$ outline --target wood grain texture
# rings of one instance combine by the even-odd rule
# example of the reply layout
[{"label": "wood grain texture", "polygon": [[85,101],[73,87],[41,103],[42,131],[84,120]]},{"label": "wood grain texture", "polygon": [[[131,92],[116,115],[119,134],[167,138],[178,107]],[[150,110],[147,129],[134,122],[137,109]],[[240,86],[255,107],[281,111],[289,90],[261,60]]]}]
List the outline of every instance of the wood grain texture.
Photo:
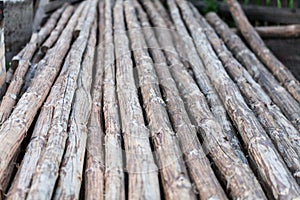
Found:
[{"label": "wood grain texture", "polygon": [[235,0],[228,0],[227,3],[229,9],[239,29],[247,42],[255,53],[265,65],[274,75],[279,81],[300,104],[300,83],[293,75],[274,55],[267,47],[261,38],[250,23],[244,13],[239,3]]},{"label": "wood grain texture", "polygon": [[247,70],[251,75],[263,88],[271,98],[273,101],[281,110],[285,115],[293,124],[299,132],[300,128],[300,106],[298,102],[288,93],[284,87],[283,88],[274,77],[264,66],[258,59],[246,46],[238,36],[232,32],[226,24],[214,13],[209,13],[206,17],[207,21],[211,24],[216,31],[222,38],[225,42],[228,47],[239,61]]},{"label": "wood grain texture", "polygon": [[92,107],[91,114],[88,125],[87,149],[86,152],[86,163],[84,181],[85,179],[84,188],[84,195],[85,199],[95,199],[100,200],[104,199],[104,152],[103,139],[104,135],[102,110],[103,72],[104,66],[103,68],[104,47],[102,43],[104,35],[104,1],[99,1],[98,8],[99,13],[98,42],[97,50],[96,55],[97,57],[94,71],[92,91]]},{"label": "wood grain texture", "polygon": [[126,35],[122,0],[117,0],[113,10],[114,20],[114,38],[116,61],[117,96],[119,100],[121,119],[122,131],[126,154],[126,167],[128,174],[128,199],[141,199],[145,198],[150,199],[160,199],[160,191],[158,177],[158,170],[153,157],[151,150],[149,138],[150,135],[149,130],[145,125],[142,109],[139,101],[133,73],[133,64],[129,47],[129,41]]},{"label": "wood grain texture", "polygon": [[105,126],[105,164],[106,162],[105,171],[105,199],[125,199],[125,189],[124,166],[123,160],[125,160],[124,150],[122,148],[121,122],[120,121],[119,105],[116,92],[116,79],[115,72],[116,74],[115,56],[113,38],[113,29],[112,10],[114,1],[110,0],[105,0],[105,12],[104,16],[105,20],[104,39],[100,44],[105,47],[104,64],[104,74],[103,97],[103,107]]},{"label": "wood grain texture", "polygon": [[247,148],[250,158],[258,169],[258,172],[262,179],[270,195],[271,195],[276,199],[291,199],[300,195],[300,188],[288,170],[280,156],[269,138],[252,111],[247,106],[243,98],[235,84],[230,78],[224,69],[222,64],[219,60],[209,43],[203,30],[199,25],[193,16],[191,10],[186,2],[181,0],[176,0],[181,10],[184,19],[189,29],[197,47],[198,52],[205,65],[207,74],[209,75],[225,106],[241,135],[244,142],[247,146]]},{"label": "wood grain texture", "polygon": [[53,13],[49,19],[39,32],[33,33],[28,44],[26,46],[22,57],[19,61],[18,66],[15,71],[10,84],[2,101],[0,107],[0,124],[3,124],[5,120],[9,117],[19,97],[19,93],[21,89],[27,71],[30,65],[30,61],[38,47],[54,28],[57,21],[63,11],[66,7],[62,7],[62,8]]},{"label": "wood grain texture", "polygon": [[293,128],[292,124],[281,123],[273,116],[276,115],[282,117],[283,113],[278,115],[276,113],[280,112],[279,108],[274,104],[260,86],[253,80],[251,76],[233,56],[222,41],[206,21],[199,13],[195,13],[200,24],[203,28],[206,35],[222,63],[227,72],[235,82],[240,89],[241,93],[243,94],[248,105],[254,112],[278,150],[297,181],[299,184],[300,166],[300,154],[299,150],[300,144],[298,140],[300,136],[299,132],[295,130],[291,131]]},{"label": "wood grain texture", "polygon": [[67,53],[70,47],[73,29],[76,23],[81,11],[79,8],[74,14],[66,27],[58,41],[52,50],[48,52],[43,61],[39,64],[44,66],[42,72],[36,78],[34,82],[30,87],[24,94],[20,99],[14,110],[8,119],[2,124],[0,131],[0,137],[7,142],[0,147],[1,148],[0,159],[0,177],[2,177],[5,171],[8,166],[9,162],[19,148],[21,143],[26,135],[26,132],[29,128],[38,110],[44,101],[60,69],[64,57]]},{"label": "wood grain texture", "polygon": [[168,116],[165,103],[160,92],[159,84],[154,67],[154,64],[148,52],[146,42],[142,31],[136,16],[132,1],[126,1],[124,5],[127,25],[133,53],[138,75],[139,87],[140,88],[147,120],[149,125],[150,132],[154,147],[154,151],[158,165],[165,196],[166,199],[196,199],[196,195],[194,194],[190,180],[182,157],[182,153],[177,139]]},{"label": "wood grain texture", "polygon": [[81,67],[82,58],[89,36],[91,27],[96,15],[96,6],[97,0],[92,0],[87,2],[85,6],[90,7],[90,15],[86,16],[84,12],[81,13],[80,17],[86,17],[86,22],[84,26],[85,28],[74,42],[65,60],[61,73],[51,90],[58,90],[58,96],[56,96],[56,102],[52,117],[53,119],[49,131],[49,135],[46,146],[37,164],[37,169],[33,176],[30,189],[28,193],[27,199],[47,199],[51,198],[54,192],[59,173],[60,166],[63,166],[62,160],[66,150],[66,142],[68,135],[67,131],[71,108],[77,85],[77,81]]},{"label": "wood grain texture", "polygon": [[[151,1],[142,1],[143,4],[154,26],[158,27],[157,40],[154,31],[151,27],[147,18],[142,9],[138,6],[139,16],[144,32],[145,37],[150,51],[155,63],[155,68],[166,105],[168,110],[169,116],[180,142],[182,152],[192,180],[201,198],[210,198],[227,199],[227,198],[216,177],[202,148],[201,144],[197,137],[197,133],[195,128],[192,124],[186,111],[184,103],[181,98],[175,82],[169,71],[166,58],[171,61],[172,65],[182,65],[175,56],[176,54],[168,52],[177,52],[173,46],[172,35],[164,29],[167,26],[162,18],[156,10]],[[165,58],[162,48],[166,54]]]}]

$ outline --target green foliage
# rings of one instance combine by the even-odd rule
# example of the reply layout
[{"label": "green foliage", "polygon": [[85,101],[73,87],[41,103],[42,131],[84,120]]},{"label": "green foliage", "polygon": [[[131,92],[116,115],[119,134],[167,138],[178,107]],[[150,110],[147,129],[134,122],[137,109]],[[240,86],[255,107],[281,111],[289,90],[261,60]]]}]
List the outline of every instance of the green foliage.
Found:
[{"label": "green foliage", "polygon": [[210,11],[216,12],[218,11],[218,7],[217,0],[204,0],[204,1],[206,5],[206,7],[204,11],[205,13],[212,12]]}]

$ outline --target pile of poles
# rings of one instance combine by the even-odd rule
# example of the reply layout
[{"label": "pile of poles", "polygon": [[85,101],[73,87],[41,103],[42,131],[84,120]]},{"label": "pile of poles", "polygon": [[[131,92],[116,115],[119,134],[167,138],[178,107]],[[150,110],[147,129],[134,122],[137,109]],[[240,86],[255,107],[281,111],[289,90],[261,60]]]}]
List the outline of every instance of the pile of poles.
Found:
[{"label": "pile of poles", "polygon": [[216,13],[210,13],[203,17],[187,0],[166,0],[163,5],[159,0],[87,0],[75,5],[66,4],[54,12],[42,28],[32,35],[30,42],[12,61],[6,78],[9,83],[0,104],[0,180],[2,197],[6,199],[208,199],[294,199],[300,198],[300,84],[289,71],[269,50],[247,19],[236,0],[227,0],[228,7],[244,40],[234,33]]}]

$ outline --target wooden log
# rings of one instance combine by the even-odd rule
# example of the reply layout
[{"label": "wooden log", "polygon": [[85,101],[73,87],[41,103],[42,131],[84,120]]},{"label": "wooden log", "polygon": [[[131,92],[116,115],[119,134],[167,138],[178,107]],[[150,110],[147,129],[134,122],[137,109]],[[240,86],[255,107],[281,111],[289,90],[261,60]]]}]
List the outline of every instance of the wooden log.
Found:
[{"label": "wooden log", "polygon": [[68,21],[72,14],[74,10],[74,6],[68,5],[62,14],[55,28],[51,33],[49,37],[47,39],[42,45],[41,49],[43,53],[46,53],[47,50],[52,47],[55,42],[56,42]]},{"label": "wooden log", "polygon": [[120,110],[116,92],[116,79],[115,75],[116,71],[113,37],[113,29],[112,10],[114,1],[110,0],[105,0],[105,12],[104,16],[105,22],[105,27],[103,31],[104,33],[104,42],[102,39],[100,42],[101,47],[105,48],[104,63],[104,74],[103,97],[103,105],[105,128],[105,164],[106,162],[105,171],[105,199],[125,199],[125,188],[123,160],[126,160],[123,157],[122,141],[121,128],[120,115],[119,110]]},{"label": "wooden log", "polygon": [[126,167],[128,174],[128,199],[138,199],[143,198],[156,199],[160,199],[160,192],[158,176],[158,170],[153,157],[151,150],[149,138],[149,131],[145,124],[143,117],[143,112],[139,101],[133,73],[133,64],[129,47],[129,42],[125,30],[125,25],[123,13],[122,0],[117,0],[115,4],[113,12],[114,20],[114,38],[116,62],[117,93],[120,107],[121,123],[126,155]]},{"label": "wooden log", "polygon": [[84,188],[84,195],[85,199],[95,199],[100,200],[104,199],[104,148],[104,144],[103,140],[104,134],[103,127],[104,127],[102,114],[103,76],[104,46],[102,42],[104,38],[104,1],[99,1],[98,7],[99,13],[98,42],[96,57],[95,72],[92,89],[92,107],[91,114],[88,125],[87,149],[86,152],[86,163],[84,181],[85,179]]},{"label": "wooden log", "polygon": [[[97,0],[91,0],[86,2],[86,6],[89,7],[89,14],[84,25],[84,31],[82,31],[70,50],[65,62],[59,78],[57,80],[52,90],[58,90],[59,95],[57,97],[54,111],[53,112],[53,118],[49,132],[47,144],[38,162],[36,171],[32,179],[31,186],[26,199],[49,199],[55,191],[55,189],[60,167],[64,164],[62,161],[66,146],[68,124],[72,103],[76,88],[78,76],[80,71],[83,54],[85,49],[93,22],[96,17],[96,10]],[[86,17],[84,10],[80,17]]]},{"label": "wooden log", "polygon": [[127,25],[129,32],[129,36],[137,69],[139,84],[140,88],[147,120],[149,125],[150,132],[154,147],[154,151],[160,172],[162,184],[164,191],[165,199],[196,199],[184,162],[178,141],[174,132],[166,110],[165,103],[160,92],[159,84],[153,64],[153,62],[148,52],[146,42],[140,26],[136,16],[133,4],[131,1],[126,1],[124,5]]},{"label": "wooden log", "polygon": [[[263,6],[242,4],[242,8],[247,16],[251,21],[256,21],[269,22],[277,24],[279,23],[282,24],[300,24],[300,10],[297,8],[289,9],[291,8],[279,8],[271,6]],[[225,2],[217,2],[217,9],[219,14],[228,18],[231,17],[228,7]],[[206,3],[202,1],[192,0],[193,4],[199,9],[202,11],[204,11],[206,7]]]},{"label": "wooden log", "polygon": [[[255,31],[263,38],[296,38],[300,36],[300,25],[298,24],[292,24],[294,25],[289,25],[271,26],[262,26],[254,27]],[[231,29],[234,33],[238,34],[240,33],[238,29],[237,28],[233,28]]]},{"label": "wooden log", "polygon": [[79,18],[79,19],[74,31],[74,36],[75,38],[79,36],[80,32],[84,27],[86,19],[87,15],[89,11],[89,7],[85,7],[85,9],[83,11],[83,15],[86,16],[86,17],[83,17]]},{"label": "wooden log", "polygon": [[198,52],[205,65],[207,74],[209,75],[225,106],[231,118],[235,123],[235,125],[239,131],[246,146],[251,160],[258,169],[265,169],[263,170],[258,170],[259,176],[261,177],[269,195],[276,199],[284,199],[289,198],[291,199],[300,195],[300,189],[292,175],[288,170],[279,154],[252,111],[247,106],[237,87],[227,74],[218,58],[206,38],[205,34],[193,16],[191,10],[186,2],[181,0],[176,0],[177,3],[181,10],[183,17],[189,29],[197,47]]},{"label": "wooden log", "polygon": [[[1,91],[6,81],[6,70],[5,53],[5,49],[4,32],[3,19],[1,18],[0,21],[0,89]],[[2,6],[0,4],[0,13],[1,17],[3,16],[3,8],[2,10],[3,5],[3,1],[2,3]]]},{"label": "wooden log", "polygon": [[49,51],[41,63],[43,66],[43,70],[35,80],[31,86],[21,98],[16,106],[16,107],[11,115],[0,128],[0,138],[6,141],[6,143],[0,147],[1,148],[0,159],[1,160],[0,167],[0,177],[2,177],[6,170],[8,166],[9,162],[19,148],[21,143],[26,135],[26,133],[30,126],[38,110],[44,101],[60,69],[64,57],[69,49],[72,37],[72,31],[75,26],[80,13],[82,9],[78,9],[74,14],[69,22],[55,46],[51,51]]},{"label": "wooden log", "polygon": [[90,94],[92,79],[91,80],[94,61],[94,57],[96,42],[96,31],[97,23],[95,19],[92,27],[89,39],[82,63],[82,67],[77,83],[77,87],[72,108],[71,115],[69,121],[69,128],[68,135],[67,144],[62,163],[63,163],[59,171],[59,178],[53,199],[79,199],[80,192],[83,174],[83,170],[85,158],[86,144],[88,131],[87,126],[90,115],[91,109],[91,96]]},{"label": "wooden log", "polygon": [[[287,131],[294,127],[290,124],[286,127],[275,119],[272,113],[280,112],[279,108],[276,106],[258,84],[253,80],[251,76],[243,67],[232,55],[223,42],[217,35],[212,28],[200,14],[196,12],[194,12],[207,37],[225,68],[227,72],[235,82],[240,89],[241,93],[243,94],[248,105],[254,112],[261,123],[267,132],[289,168],[299,184],[300,168],[300,143],[297,139],[300,135],[298,131],[289,132]],[[279,115],[283,117],[283,114]]]},{"label": "wooden log", "polygon": [[247,42],[258,57],[273,74],[279,81],[300,104],[300,84],[299,82],[282,62],[279,61],[271,51],[270,51],[261,38],[252,26],[248,20],[239,4],[236,0],[227,0],[227,4],[238,27]]},{"label": "wooden log", "polygon": [[182,38],[184,46],[179,50],[180,52],[184,51],[187,58],[186,58],[190,64],[195,76],[198,85],[205,96],[209,105],[211,111],[218,121],[222,126],[225,131],[226,136],[230,142],[232,147],[234,148],[237,155],[241,158],[244,163],[248,164],[247,160],[242,151],[240,145],[236,132],[233,127],[225,109],[222,102],[219,97],[216,91],[212,85],[206,73],[202,62],[198,55],[197,51],[194,45],[193,40],[190,36],[182,20],[178,9],[174,1],[168,1],[168,6],[171,11],[171,15],[175,25],[178,35]]},{"label": "wooden log", "polygon": [[[28,146],[23,160],[8,194],[8,199],[25,199],[31,184],[31,181],[36,169],[38,161],[45,148],[51,123],[55,105],[57,99],[52,97],[57,97],[57,90],[52,90],[45,104],[42,109],[33,132],[31,141]],[[61,57],[68,51],[71,41],[71,37],[78,18],[84,4],[83,4],[75,12],[54,48],[55,50],[49,51],[43,61],[43,70],[40,75],[36,78],[36,82],[40,80],[43,83],[51,78],[52,82],[46,83],[49,88],[47,90],[44,85],[34,83],[27,91],[20,100],[20,102],[25,101],[25,105],[24,104],[17,110],[24,109],[23,113],[27,111],[26,105],[28,101],[25,99],[25,95],[31,91],[32,92],[35,87],[39,92],[42,85],[43,90],[41,91],[46,92],[44,99],[47,94],[46,90],[50,91],[50,87],[55,79],[56,75],[50,74],[49,71],[48,66],[45,65],[46,61],[45,58],[55,62],[53,64],[57,65],[55,69],[57,74],[63,59],[64,58],[57,58],[53,57],[59,52]],[[17,134],[25,134],[31,123],[28,118],[28,121],[24,130],[11,129],[12,133]],[[38,103],[28,110],[34,113],[27,113],[32,116],[32,121],[38,109],[39,105],[45,100],[40,98],[41,103]],[[20,139],[13,139],[17,141],[17,144],[11,143],[10,145],[18,147],[20,145],[21,141],[24,136],[20,135]],[[29,105],[37,99],[35,95],[29,99]],[[8,157],[13,153],[7,152]],[[4,171],[6,166],[2,166]]]},{"label": "wooden log", "polygon": [[300,124],[299,120],[300,116],[300,108],[299,104],[278,82],[272,75],[262,64],[257,58],[246,46],[238,36],[232,32],[229,28],[217,15],[213,13],[209,13],[206,17],[209,23],[213,26],[216,31],[222,38],[231,51],[233,52],[235,56],[248,71],[251,75],[263,88],[285,115],[293,124],[299,131],[300,129]]},{"label": "wooden log", "polygon": [[53,14],[42,29],[37,33],[33,33],[31,37],[30,42],[26,45],[24,53],[21,60],[19,60],[19,65],[14,73],[12,80],[1,103],[0,108],[0,125],[4,123],[10,115],[17,101],[25,76],[30,64],[31,59],[38,47],[54,28],[57,21],[64,8],[61,8]]},{"label": "wooden log", "polygon": [[201,198],[205,199],[210,198],[227,199],[227,198],[213,171],[197,137],[197,133],[189,118],[188,113],[186,112],[184,103],[180,96],[175,82],[172,77],[168,68],[166,58],[161,49],[164,49],[168,59],[172,61],[172,65],[181,65],[174,53],[167,53],[176,51],[172,44],[172,36],[165,29],[166,25],[151,1],[142,1],[143,4],[154,26],[159,27],[157,37],[161,45],[159,45],[154,35],[155,35],[154,31],[151,27],[146,15],[140,7],[137,8],[145,37],[150,51],[155,63],[155,70],[156,70],[162,92],[164,96],[170,118],[180,142],[183,155],[192,180]]}]

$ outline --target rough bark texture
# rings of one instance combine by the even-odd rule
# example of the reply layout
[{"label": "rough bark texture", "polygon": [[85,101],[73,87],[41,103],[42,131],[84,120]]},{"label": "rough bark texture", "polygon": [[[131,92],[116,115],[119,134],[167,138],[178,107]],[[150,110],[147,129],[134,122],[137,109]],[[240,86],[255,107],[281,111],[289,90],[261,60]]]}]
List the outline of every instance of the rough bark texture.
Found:
[{"label": "rough bark texture", "polygon": [[[6,70],[5,53],[5,47],[4,36],[4,32],[3,19],[0,19],[0,90],[2,90],[4,83],[5,85],[6,77]],[[4,10],[0,9],[0,12],[3,13],[3,11]]]},{"label": "rough bark texture", "polygon": [[216,31],[222,38],[238,60],[239,60],[252,76],[263,88],[271,98],[278,106],[285,115],[293,124],[299,131],[300,129],[300,106],[298,102],[279,84],[273,76],[264,66],[257,58],[246,46],[238,36],[232,32],[226,24],[214,13],[209,13],[206,17],[209,23],[213,26]]},{"label": "rough bark texture", "polygon": [[276,112],[280,112],[279,108],[275,105],[261,88],[252,78],[250,75],[232,55],[221,40],[218,37],[214,31],[207,23],[203,17],[202,18],[198,12],[198,17],[199,21],[205,32],[207,37],[212,45],[219,58],[222,62],[226,70],[239,87],[241,92],[244,96],[246,101],[250,108],[252,108],[258,119],[263,126],[267,132],[291,171],[299,184],[300,178],[300,156],[299,158],[300,152],[299,151],[300,144],[298,139],[300,135],[298,131],[292,132],[288,132],[290,127],[293,125],[286,126],[276,121],[272,114],[272,113]]},{"label": "rough bark texture", "polygon": [[[259,34],[260,37],[267,38],[290,38],[299,37],[300,35],[300,25],[298,24],[292,24],[294,25],[289,25],[271,26],[264,26],[254,27],[255,31]],[[239,30],[235,28],[230,29],[235,33],[239,33]]]},{"label": "rough bark texture", "polygon": [[116,61],[117,92],[119,101],[123,136],[126,154],[126,166],[128,174],[128,199],[139,199],[143,198],[152,199],[160,199],[160,193],[158,177],[158,170],[153,157],[151,150],[149,138],[149,131],[144,122],[142,109],[139,101],[133,73],[133,64],[129,47],[129,42],[125,30],[124,18],[123,13],[122,0],[117,0],[114,9],[114,37]]},{"label": "rough bark texture", "polygon": [[62,14],[55,28],[51,33],[49,37],[47,39],[43,44],[41,48],[42,52],[45,53],[46,53],[47,50],[52,47],[55,42],[56,42],[64,28],[71,16],[74,10],[74,6],[68,5]]},{"label": "rough bark texture", "polygon": [[38,47],[54,28],[57,21],[61,14],[64,9],[64,7],[57,11],[53,14],[52,15],[45,25],[38,33],[33,33],[31,37],[30,42],[26,45],[24,53],[21,60],[19,60],[19,65],[14,73],[12,80],[1,103],[0,108],[0,124],[4,124],[2,123],[8,118],[12,111],[16,103],[27,71],[30,65],[30,61],[31,59]]},{"label": "rough bark texture", "polygon": [[192,12],[187,3],[182,0],[176,0],[181,10],[184,19],[194,39],[198,52],[204,63],[207,70],[206,70],[216,89],[219,93],[228,112],[240,133],[249,153],[250,158],[258,169],[258,172],[262,179],[270,195],[276,199],[290,199],[298,197],[300,194],[300,189],[295,180],[286,167],[282,159],[273,145],[270,139],[251,110],[247,106],[241,94],[236,86],[227,74],[217,56],[207,40],[202,28],[197,23],[196,19],[192,16]]},{"label": "rough bark texture", "polygon": [[[155,26],[159,27],[157,36],[160,43],[160,46],[155,38],[155,34],[151,28],[141,8],[138,9],[140,18],[142,22],[144,33],[152,56],[155,62],[155,67],[168,110],[169,115],[181,144],[183,155],[191,177],[194,184],[199,193],[200,197],[204,199],[213,198],[226,199],[226,196],[218,181],[215,176],[213,171],[197,137],[197,131],[191,123],[187,113],[183,102],[177,89],[176,84],[171,75],[168,68],[164,54],[160,49],[162,46],[165,51],[167,58],[171,61],[172,65],[181,65],[174,54],[168,52],[176,52],[171,41],[172,36],[167,32],[160,28],[166,27],[166,25],[160,15],[159,15],[150,1],[143,1],[143,3],[151,20]],[[146,29],[148,26],[149,30]]]},{"label": "rough bark texture", "polygon": [[178,8],[173,0],[168,1],[169,8],[171,11],[171,15],[175,24],[178,35],[182,38],[184,47],[179,49],[180,52],[185,51],[187,56],[186,60],[187,59],[190,64],[195,76],[197,82],[202,92],[206,98],[211,111],[224,130],[227,138],[230,141],[231,145],[235,150],[237,156],[241,158],[244,163],[248,164],[245,156],[241,149],[240,144],[235,131],[227,114],[222,102],[219,97],[216,91],[212,85],[211,82],[206,74],[205,69],[201,60],[194,45],[193,40],[190,36],[182,20]]},{"label": "rough bark texture", "polygon": [[59,71],[64,58],[67,53],[69,49],[72,37],[73,28],[75,27],[76,23],[81,11],[79,8],[74,14],[66,27],[58,41],[52,50],[48,52],[44,59],[40,64],[44,66],[42,72],[36,78],[34,82],[26,92],[21,98],[9,118],[5,121],[1,127],[0,132],[0,139],[7,141],[0,148],[0,161],[1,159],[0,168],[0,177],[2,177],[11,159],[15,154],[21,143],[26,135],[26,132],[29,128],[38,110],[44,101]]},{"label": "rough bark texture", "polygon": [[255,30],[250,23],[244,13],[239,4],[236,0],[227,0],[227,4],[238,27],[244,37],[253,50],[256,54],[280,82],[291,94],[300,104],[300,83],[292,74],[274,55],[266,46],[263,41]]},{"label": "rough bark texture", "polygon": [[102,44],[104,32],[104,2],[100,0],[99,5],[99,26],[98,30],[99,34],[98,39],[98,43],[96,55],[97,57],[94,73],[95,73],[94,78],[92,89],[92,107],[91,116],[89,120],[88,127],[87,149],[86,153],[86,157],[85,178],[84,193],[85,199],[91,199],[100,200],[104,199],[104,150],[103,141],[104,133],[103,129],[102,104],[102,95],[103,87],[102,89],[103,79],[103,68],[104,47]]},{"label": "rough bark texture", "polygon": [[69,126],[67,144],[66,149],[62,163],[59,173],[60,174],[59,178],[53,199],[79,199],[80,192],[83,174],[83,169],[85,156],[87,136],[88,132],[87,126],[90,115],[91,109],[91,96],[90,94],[92,78],[92,72],[94,64],[94,57],[96,42],[96,30],[97,24],[95,19],[92,27],[87,46],[84,56],[82,64],[82,68],[77,82],[77,87],[74,99],[72,106],[72,110],[71,115],[69,121]]},{"label": "rough bark texture", "polygon": [[148,52],[145,39],[135,13],[133,5],[131,1],[126,1],[124,5],[125,7],[126,20],[135,62],[137,69],[140,88],[147,120],[149,125],[151,137],[154,145],[154,149],[160,172],[164,192],[166,199],[196,199],[196,196],[193,192],[192,187],[182,156],[179,144],[170,122],[164,101],[160,92],[159,84],[153,64],[153,62]]},{"label": "rough bark texture", "polygon": [[104,71],[103,106],[105,125],[105,164],[106,162],[105,171],[105,199],[125,199],[125,190],[124,173],[123,160],[125,160],[125,156],[123,157],[122,140],[120,119],[119,108],[120,110],[116,92],[116,82],[115,71],[116,73],[115,56],[113,38],[113,30],[112,9],[114,1],[110,0],[105,0],[105,17],[104,41],[101,41],[100,45],[105,47],[104,64]]}]

